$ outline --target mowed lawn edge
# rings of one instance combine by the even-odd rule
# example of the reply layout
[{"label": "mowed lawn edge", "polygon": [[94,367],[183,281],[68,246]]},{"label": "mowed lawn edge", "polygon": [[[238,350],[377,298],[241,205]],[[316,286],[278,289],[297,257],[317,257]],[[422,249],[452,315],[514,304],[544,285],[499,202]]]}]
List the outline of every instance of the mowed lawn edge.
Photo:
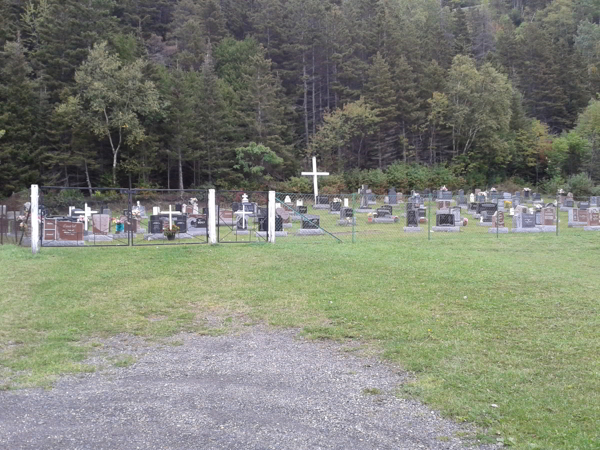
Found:
[{"label": "mowed lawn edge", "polygon": [[206,333],[227,332],[226,324],[216,330],[210,325],[213,317],[234,318],[250,323],[264,321],[274,326],[301,327],[308,337],[358,340],[383,351],[384,356],[415,374],[414,381],[400,388],[398,395],[413,395],[455,419],[473,422],[483,429],[482,438],[521,448],[593,449],[599,447],[600,388],[599,277],[600,235],[593,233],[572,236],[536,235],[484,240],[480,235],[437,236],[432,241],[301,245],[242,245],[77,249],[44,249],[34,258],[27,249],[0,246],[0,378],[5,388],[48,385],[61,373],[94,370],[81,363],[101,338],[124,332],[156,339],[182,331]]}]

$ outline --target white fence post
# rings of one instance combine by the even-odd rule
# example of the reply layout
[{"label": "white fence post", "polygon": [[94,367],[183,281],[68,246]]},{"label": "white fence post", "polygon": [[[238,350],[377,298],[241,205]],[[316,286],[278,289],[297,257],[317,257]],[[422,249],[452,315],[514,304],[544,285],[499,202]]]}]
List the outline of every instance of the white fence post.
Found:
[{"label": "white fence post", "polygon": [[217,221],[216,212],[216,200],[215,189],[208,189],[208,225],[209,244],[217,244],[217,232],[216,225]]},{"label": "white fence post", "polygon": [[38,185],[31,185],[31,203],[30,208],[31,230],[31,248],[34,255],[39,252],[39,224],[38,220],[39,214],[39,192]]},{"label": "white fence post", "polygon": [[275,217],[276,213],[276,191],[269,191],[268,196],[268,243],[275,243],[276,231]]}]

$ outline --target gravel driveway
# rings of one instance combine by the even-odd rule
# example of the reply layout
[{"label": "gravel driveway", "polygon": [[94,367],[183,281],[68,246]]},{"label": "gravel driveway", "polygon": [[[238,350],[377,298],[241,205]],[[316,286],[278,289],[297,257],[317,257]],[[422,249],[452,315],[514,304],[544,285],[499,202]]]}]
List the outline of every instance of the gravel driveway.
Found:
[{"label": "gravel driveway", "polygon": [[[307,341],[297,336],[297,331],[269,330],[263,327],[253,327],[241,333],[216,337],[185,334],[176,336],[177,345],[149,345],[137,338],[123,335],[105,341],[103,349],[89,361],[104,367],[94,373],[60,378],[52,390],[30,389],[0,392],[0,448],[9,450],[28,449],[293,449],[466,449],[469,445],[458,438],[473,431],[454,423],[414,401],[398,398],[393,394],[407,376],[390,365],[354,355],[335,343]],[[114,367],[114,358],[132,354],[135,362],[127,367]],[[481,450],[497,446],[480,446]]]}]

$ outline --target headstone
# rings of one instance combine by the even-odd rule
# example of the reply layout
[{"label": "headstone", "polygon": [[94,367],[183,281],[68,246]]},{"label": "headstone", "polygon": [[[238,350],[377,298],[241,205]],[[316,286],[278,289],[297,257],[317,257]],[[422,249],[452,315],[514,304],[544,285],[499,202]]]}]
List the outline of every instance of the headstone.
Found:
[{"label": "headstone", "polygon": [[497,211],[492,217],[492,227],[495,228],[504,228],[505,226],[505,216],[504,212],[500,211]]},{"label": "headstone", "polygon": [[449,209],[451,205],[451,202],[447,200],[438,200],[437,203],[437,208],[438,210],[443,209]]},{"label": "headstone", "polygon": [[316,216],[311,216],[303,219],[302,224],[302,228],[305,229],[318,229],[320,224],[320,218]]},{"label": "headstone", "polygon": [[397,203],[397,193],[394,187],[391,187],[388,191],[388,198],[389,204],[396,205]]},{"label": "headstone", "polygon": [[489,202],[485,202],[483,203],[479,203],[478,206],[477,210],[477,214],[482,214],[482,216],[485,211],[490,217],[498,210],[498,208],[497,204]]},{"label": "headstone", "polygon": [[464,190],[460,189],[458,193],[458,204],[461,205],[465,205],[468,203],[464,194]]},{"label": "headstone", "polygon": [[308,212],[308,208],[309,207],[300,205],[301,206],[297,206],[296,210],[297,208],[298,213],[303,214],[307,214]]},{"label": "headstone", "polygon": [[153,211],[152,215],[154,216],[158,216],[160,213],[161,208],[159,206],[155,206],[153,207]]},{"label": "headstone", "polygon": [[82,222],[58,221],[57,223],[58,239],[66,241],[84,241],[84,225]]},{"label": "headstone", "polygon": [[523,191],[523,195],[526,200],[529,200],[531,196],[531,189],[527,188],[524,188]]},{"label": "headstone", "polygon": [[368,186],[364,184],[360,190],[360,205],[359,209],[362,210],[370,210],[368,195]]},{"label": "headstone", "polygon": [[303,200],[299,199],[296,202],[296,206],[299,207],[299,206],[303,206]]},{"label": "headstone", "polygon": [[533,201],[536,202],[540,202],[542,201],[541,194],[539,193],[533,193]]},{"label": "headstone", "polygon": [[475,194],[471,193],[469,196],[469,203],[474,203],[475,201]]},{"label": "headstone", "polygon": [[317,196],[317,204],[322,205],[329,205],[329,197],[327,196]]},{"label": "headstone", "polygon": [[455,226],[455,218],[454,214],[448,213],[439,213],[441,214],[436,214],[436,227],[451,226],[451,227]]},{"label": "headstone", "polygon": [[377,217],[379,218],[386,217],[391,215],[389,209],[379,208],[376,211]]},{"label": "headstone", "polygon": [[409,227],[418,227],[419,225],[418,214],[417,210],[413,209],[408,209],[406,215],[406,226]]},{"label": "headstone", "polygon": [[343,207],[340,211],[340,219],[351,218],[353,217],[353,211],[351,208]]},{"label": "headstone", "polygon": [[339,212],[342,206],[342,203],[340,202],[332,202],[330,206],[330,211],[333,212]]},{"label": "headstone", "polygon": [[292,203],[291,199],[289,195],[287,195],[284,200],[284,203],[287,204],[292,204]]},{"label": "headstone", "polygon": [[549,208],[543,208],[542,211],[542,224],[545,226],[554,226],[555,224],[555,209],[551,207]]},{"label": "headstone", "polygon": [[535,214],[532,214],[526,213],[521,215],[522,223],[522,228],[535,228],[536,224],[536,219]]},{"label": "headstone", "polygon": [[163,222],[158,214],[150,216],[149,225],[149,229],[150,233],[154,234],[158,234],[163,232]]},{"label": "headstone", "polygon": [[106,235],[109,233],[110,227],[110,223],[111,219],[110,215],[102,214],[96,214],[92,216],[92,228],[93,234]]},{"label": "headstone", "polygon": [[589,210],[589,221],[588,219],[589,226],[591,226],[595,227],[600,226],[600,212],[597,210]]},{"label": "headstone", "polygon": [[580,211],[582,209],[586,210],[589,209],[591,203],[582,201],[583,202],[579,202],[579,207]]},{"label": "headstone", "polygon": [[342,199],[344,200],[344,207],[349,207],[349,199],[347,198]]},{"label": "headstone", "polygon": [[476,202],[478,203],[482,203],[486,202],[486,197],[485,195],[480,193],[476,195]]},{"label": "headstone", "polygon": [[452,200],[453,196],[452,191],[442,191],[442,199],[445,200]]},{"label": "headstone", "polygon": [[590,202],[590,207],[596,207],[600,206],[598,203],[598,197],[596,196],[591,196],[590,199],[589,204]]},{"label": "headstone", "polygon": [[586,209],[579,209],[578,218],[579,220],[577,221],[585,223],[589,223],[589,211]]}]

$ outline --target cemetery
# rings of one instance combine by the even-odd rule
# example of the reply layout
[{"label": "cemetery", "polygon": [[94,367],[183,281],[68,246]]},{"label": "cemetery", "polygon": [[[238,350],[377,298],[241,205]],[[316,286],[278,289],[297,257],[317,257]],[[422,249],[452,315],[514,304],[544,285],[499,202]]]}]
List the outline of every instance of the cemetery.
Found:
[{"label": "cemetery", "polygon": [[[374,194],[366,184],[355,193],[319,194],[317,181],[314,194],[269,192],[196,190],[99,190],[92,196],[81,195],[81,190],[72,190],[79,196],[77,201],[60,204],[56,201],[63,188],[42,188],[38,197],[39,218],[38,223],[39,247],[141,246],[148,245],[247,243],[366,242],[364,241],[431,238],[434,233],[460,233],[496,235],[531,233],[561,233],[599,231],[597,197],[574,199],[571,193],[558,193],[555,201],[544,203],[540,194],[535,193],[527,197],[527,191],[510,193],[493,190],[468,192],[461,190],[455,195],[444,187],[434,192],[414,192],[404,195],[392,187],[384,194]],[[0,205],[0,242],[16,242],[30,247],[33,225],[26,205],[33,199],[20,197],[15,205]],[[316,179],[328,174],[315,169],[305,174]]]},{"label": "cemetery", "polygon": [[[597,289],[580,289],[582,276],[597,286],[595,255],[587,250],[597,245],[600,217],[597,198],[572,198],[567,196],[534,201],[522,192],[509,194],[494,191],[460,192],[456,197],[448,191],[399,193],[396,189],[375,195],[365,184],[356,193],[318,194],[200,190],[181,191],[153,190],[116,190],[60,202],[58,189],[41,188],[37,197],[19,197],[0,204],[0,242],[19,245],[0,245],[0,256],[17,270],[25,264],[41,265],[45,273],[64,270],[55,277],[69,286],[68,302],[88,295],[105,310],[115,309],[111,332],[119,333],[123,328],[148,335],[160,332],[147,317],[167,315],[167,329],[181,329],[189,302],[176,299],[166,283],[183,282],[178,294],[213,309],[212,295],[228,299],[225,308],[251,310],[259,320],[303,326],[315,337],[351,336],[356,339],[371,338],[391,348],[394,359],[409,368],[427,366],[430,352],[440,342],[461,342],[460,348],[444,344],[444,353],[427,372],[426,376],[459,377],[472,387],[480,377],[497,377],[512,385],[512,375],[499,372],[495,364],[477,362],[485,354],[503,360],[509,344],[498,335],[519,333],[518,342],[510,348],[523,368],[541,371],[549,365],[539,353],[548,354],[530,334],[539,335],[540,318],[554,308],[553,322],[544,324],[545,341],[554,339],[551,347],[564,346],[564,334],[552,335],[555,318],[563,314],[562,303],[582,302],[582,310],[593,304]],[[557,387],[548,378],[527,386],[527,395],[514,389],[494,391],[494,395],[520,405],[533,414],[539,402],[554,402],[553,392],[561,391],[563,383],[578,383],[583,393],[570,399],[568,410],[590,415],[584,396],[597,388],[591,381],[582,387],[581,373],[592,380],[586,360],[567,353],[557,356],[578,374],[564,376]],[[488,396],[445,386],[439,397],[450,395],[482,410],[489,404]],[[507,412],[502,417],[506,432],[522,437],[525,424],[511,416],[511,406],[498,401]],[[139,314],[126,307],[118,282],[147,303]],[[207,246],[230,243],[275,243],[281,248],[267,258],[262,246]],[[41,249],[34,259],[22,259],[37,232]],[[468,375],[453,375],[452,358],[466,359]],[[80,252],[65,247],[87,248],[94,247],[129,247],[105,252]],[[579,318],[582,328],[596,330],[590,311]],[[165,276],[156,293],[150,293],[145,283],[155,278]],[[295,243],[359,243],[356,245],[314,247]],[[552,414],[542,417],[557,430],[563,421]],[[228,292],[247,289],[253,287],[241,300],[233,300]],[[78,329],[67,314],[56,327]],[[4,324],[5,333],[18,335],[34,323],[15,330]],[[41,298],[57,294],[49,289],[32,294]],[[37,334],[29,338],[18,338],[39,347]],[[350,324],[362,322],[378,326],[361,325],[359,335]],[[194,249],[188,245],[176,253],[179,244],[205,244]],[[472,304],[478,304],[482,314],[473,317]],[[564,281],[575,290],[565,298]],[[322,318],[332,317],[331,326],[322,327]],[[73,367],[67,352],[63,357],[65,367]],[[139,246],[165,247],[157,253]],[[39,213],[37,225],[30,212],[37,207]],[[8,299],[19,289],[11,289],[3,294]],[[264,269],[274,257],[276,269]],[[540,272],[532,261],[544,261]],[[0,293],[12,282],[5,278]],[[20,308],[20,302],[14,300],[9,308]],[[311,296],[308,305],[297,299]],[[194,264],[181,262],[183,254],[190,260]],[[97,331],[81,331],[82,338]],[[106,288],[118,294],[105,296]],[[57,374],[72,370],[56,368]],[[388,277],[391,271],[401,276]]]}]

